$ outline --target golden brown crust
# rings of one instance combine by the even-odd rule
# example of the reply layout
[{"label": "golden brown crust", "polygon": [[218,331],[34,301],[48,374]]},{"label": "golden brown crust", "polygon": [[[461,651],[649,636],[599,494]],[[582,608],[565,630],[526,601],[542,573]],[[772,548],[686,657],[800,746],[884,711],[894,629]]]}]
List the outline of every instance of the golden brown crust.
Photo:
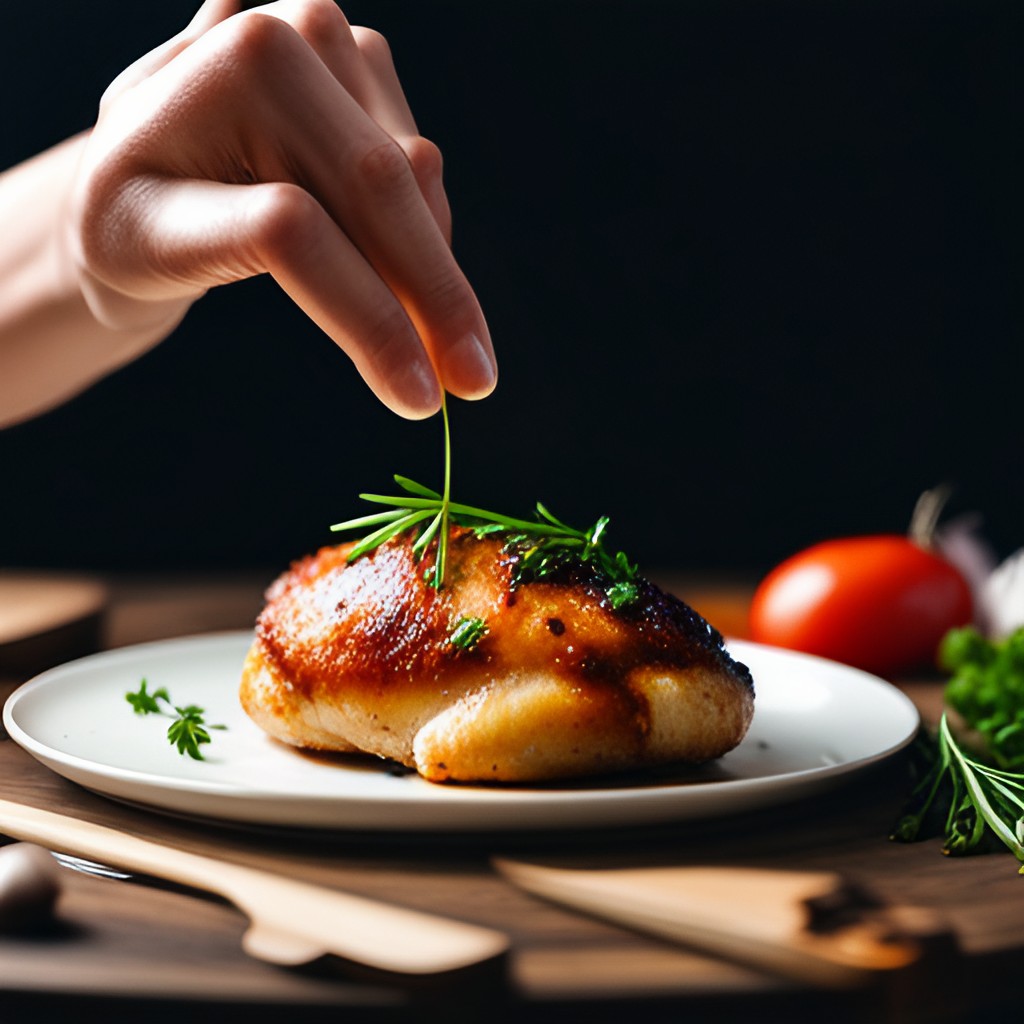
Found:
[{"label": "golden brown crust", "polygon": [[[578,776],[674,761],[701,761],[721,755],[742,740],[753,713],[753,690],[748,671],[727,657],[719,635],[683,603],[640,580],[640,600],[616,612],[598,579],[586,566],[555,579],[513,586],[514,557],[503,552],[501,542],[457,529],[452,533],[446,586],[437,592],[423,581],[425,562],[417,562],[408,539],[396,539],[349,564],[350,545],[327,548],[297,563],[271,587],[243,673],[241,700],[248,714],[270,734],[292,745],[323,749],[368,751],[412,766],[428,779],[519,781]],[[482,617],[490,630],[472,650],[462,650],[449,642],[453,626],[463,617]]]}]

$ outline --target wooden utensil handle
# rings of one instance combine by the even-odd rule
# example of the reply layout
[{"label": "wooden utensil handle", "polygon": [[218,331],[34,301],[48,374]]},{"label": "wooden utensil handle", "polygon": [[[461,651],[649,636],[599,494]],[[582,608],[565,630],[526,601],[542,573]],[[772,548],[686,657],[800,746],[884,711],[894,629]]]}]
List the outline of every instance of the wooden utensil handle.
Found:
[{"label": "wooden utensil handle", "polygon": [[599,869],[569,868],[496,858],[495,867],[511,881],[533,894],[672,940],[803,981],[819,985],[849,986],[879,973],[904,969],[918,961],[930,941],[949,932],[933,915],[904,908],[865,907],[862,915],[852,905],[849,922],[836,915],[831,927],[814,928],[813,904],[831,896],[847,899],[841,878],[831,873],[712,867],[655,867]]},{"label": "wooden utensil handle", "polygon": [[277,963],[293,965],[330,953],[380,969],[392,972],[426,974],[455,970],[497,956],[507,948],[507,937],[489,929],[383,903],[152,842],[79,819],[0,799],[0,831],[15,838],[38,843],[54,850],[96,860],[211,892],[226,898],[250,918],[251,926],[242,944],[251,955]]}]

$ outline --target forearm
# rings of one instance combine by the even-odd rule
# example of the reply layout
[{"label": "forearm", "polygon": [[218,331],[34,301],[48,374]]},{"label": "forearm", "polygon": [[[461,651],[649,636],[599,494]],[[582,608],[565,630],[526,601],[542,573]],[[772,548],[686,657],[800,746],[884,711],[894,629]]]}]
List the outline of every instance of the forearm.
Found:
[{"label": "forearm", "polygon": [[133,329],[115,329],[97,321],[84,298],[68,247],[66,220],[69,194],[86,136],[75,137],[0,175],[0,427],[7,426],[55,406],[152,346],[174,327],[181,315]]}]

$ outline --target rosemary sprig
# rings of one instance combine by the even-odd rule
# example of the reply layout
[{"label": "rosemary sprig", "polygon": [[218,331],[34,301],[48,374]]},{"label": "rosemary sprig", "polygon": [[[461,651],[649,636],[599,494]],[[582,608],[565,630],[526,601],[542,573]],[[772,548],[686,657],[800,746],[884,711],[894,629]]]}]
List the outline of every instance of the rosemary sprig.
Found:
[{"label": "rosemary sprig", "polygon": [[943,828],[944,836],[943,852],[952,855],[964,855],[979,849],[989,834],[995,835],[1022,863],[1018,873],[1024,873],[1024,775],[985,765],[967,756],[955,741],[944,713],[940,723],[931,767],[915,788],[890,838],[909,843],[920,838],[936,801],[948,798],[948,807]]},{"label": "rosemary sprig", "polygon": [[353,561],[407,530],[419,530],[412,552],[420,559],[436,540],[435,564],[426,574],[431,586],[441,590],[447,571],[449,530],[452,523],[472,529],[478,537],[503,533],[507,549],[519,555],[514,582],[543,578],[569,562],[591,563],[609,580],[605,592],[614,609],[628,604],[638,597],[637,569],[621,550],[613,555],[603,547],[603,536],[610,520],[603,516],[587,530],[578,530],[555,517],[541,502],[536,503],[536,520],[519,519],[451,500],[451,447],[447,404],[442,400],[445,464],[442,494],[402,475],[393,476],[404,495],[359,494],[360,499],[387,509],[330,526],[332,533],[375,528],[354,546],[347,559]]},{"label": "rosemary sprig", "polygon": [[[138,692],[125,694],[135,713],[141,715],[160,714],[174,719],[167,731],[168,740],[182,755],[186,754],[196,760],[205,760],[199,747],[212,741],[207,729],[226,729],[226,725],[213,725],[205,722],[203,708],[196,705],[177,706],[172,703],[167,690],[162,687],[152,692],[147,692],[147,680],[143,678]],[[161,702],[172,710],[168,711],[161,706]]]}]

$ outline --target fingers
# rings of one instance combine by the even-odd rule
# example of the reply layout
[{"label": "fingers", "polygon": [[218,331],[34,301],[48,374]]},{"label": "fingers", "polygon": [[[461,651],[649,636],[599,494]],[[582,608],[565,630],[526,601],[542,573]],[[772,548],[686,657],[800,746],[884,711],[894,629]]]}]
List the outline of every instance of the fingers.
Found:
[{"label": "fingers", "polygon": [[367,68],[371,71],[360,84],[359,102],[372,118],[401,146],[407,157],[425,200],[447,241],[451,245],[451,214],[443,184],[441,152],[438,148],[418,133],[392,60],[390,48],[382,35],[369,29],[354,26],[351,31]]},{"label": "fingers", "polygon": [[249,231],[256,256],[290,296],[349,355],[363,378],[384,404],[404,417],[416,419],[434,414],[440,406],[440,390],[436,370],[403,306],[338,226],[304,190],[284,185],[266,185],[246,190],[243,230]]},{"label": "fingers", "polygon": [[459,397],[480,398],[492,391],[496,376],[493,348],[479,304],[450,250],[450,219],[437,148],[419,136],[384,40],[375,33],[350,28],[332,0],[281,0],[234,17],[237,0],[209,0],[183,34],[130,69],[110,92],[111,109],[92,135],[96,154],[82,164],[92,176],[79,201],[83,263],[98,286],[150,303],[188,302],[211,286],[269,271],[303,310],[339,344],[384,403],[406,417],[419,418],[437,410],[442,386]]},{"label": "fingers", "polygon": [[[196,276],[216,285],[269,272],[296,303],[347,353],[373,391],[388,407],[407,418],[420,418],[436,412],[441,397],[433,366],[401,304],[337,224],[307,191],[287,182],[245,186],[199,181],[160,180],[146,183],[148,232],[144,236],[158,241],[153,248],[132,253],[129,258],[136,263],[159,263],[179,288],[188,289]],[[163,298],[172,299],[174,286],[169,284]]]},{"label": "fingers", "polygon": [[[263,139],[273,154],[288,154],[285,167],[272,161],[255,167],[257,181],[279,181],[291,171],[291,181],[308,189],[402,304],[432,360],[444,387],[461,398],[480,398],[494,390],[496,367],[487,325],[474,294],[457,263],[420,186],[411,161],[393,139],[366,112],[323,61],[309,59],[307,41],[283,22],[254,13],[245,22],[244,31],[221,32],[218,65],[238,69],[223,98],[225,103],[258,110]],[[429,144],[417,155],[422,168],[431,155]],[[432,171],[439,177],[439,159]],[[258,69],[256,76],[244,69]]]},{"label": "fingers", "polygon": [[451,241],[451,214],[442,181],[440,151],[420,135],[393,63],[390,48],[382,35],[370,29],[350,25],[333,0],[278,0],[261,8],[260,13],[277,17],[298,32],[339,83],[360,106],[405,152],[426,201],[447,241]]},{"label": "fingers", "polygon": [[259,14],[277,17],[299,34],[325,65],[339,83],[381,128],[395,139],[417,134],[416,124],[395,72],[388,45],[381,35],[368,29],[350,26],[343,13],[332,0],[277,0],[260,8]]}]

